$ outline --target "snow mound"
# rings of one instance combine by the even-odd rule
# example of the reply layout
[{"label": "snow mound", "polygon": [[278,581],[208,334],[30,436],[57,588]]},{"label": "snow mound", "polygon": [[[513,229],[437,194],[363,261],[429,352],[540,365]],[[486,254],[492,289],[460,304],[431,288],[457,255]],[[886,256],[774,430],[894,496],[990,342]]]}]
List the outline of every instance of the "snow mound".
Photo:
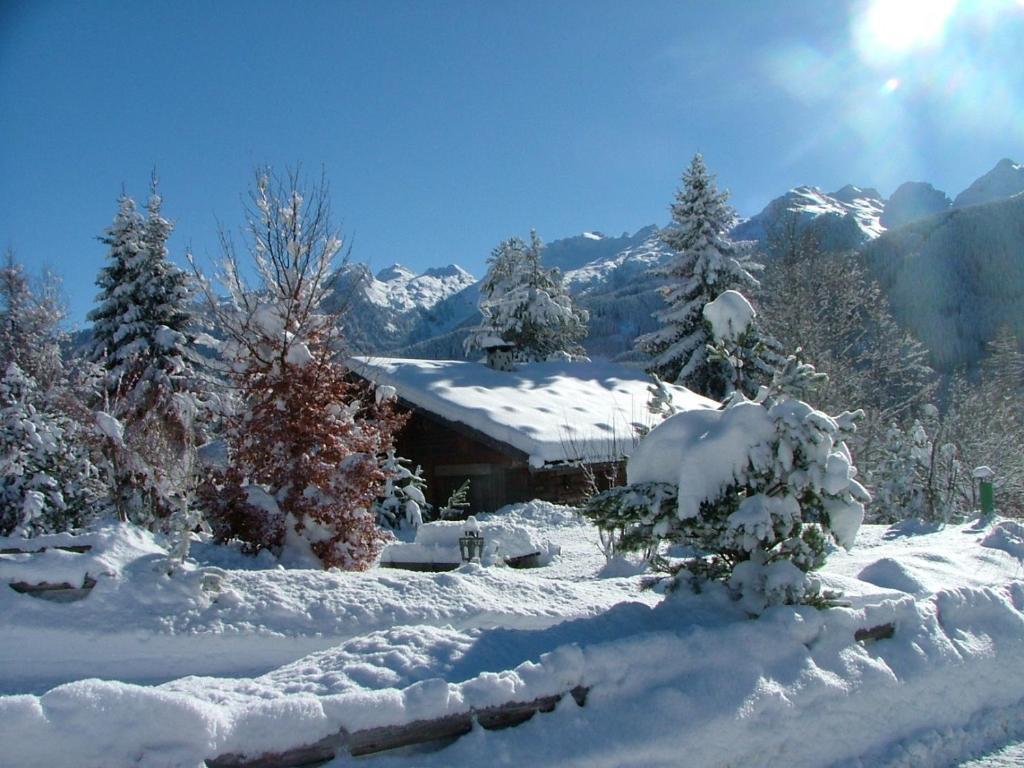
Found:
[{"label": "snow mound", "polygon": [[465,521],[438,521],[421,525],[417,530],[415,542],[409,543],[395,543],[386,547],[381,556],[381,564],[396,563],[459,563],[461,559],[458,540],[472,531],[479,534],[484,539],[485,551],[484,562],[488,564],[507,559],[539,554],[543,563],[549,562],[560,551],[558,546],[540,538],[536,528],[523,526],[498,514],[485,516],[479,524],[474,516]]},{"label": "snow mound", "polygon": [[749,459],[750,446],[760,443],[767,444],[776,434],[767,410],[757,403],[749,402],[736,405],[723,411],[713,410],[694,411],[677,414],[667,419],[650,432],[632,454],[627,467],[627,483],[660,482],[679,484],[678,512],[679,520],[697,517],[703,499],[714,498],[744,473]]},{"label": "snow mound", "polygon": [[[56,584],[67,583],[74,587],[81,586],[87,577],[95,578],[102,577],[118,578],[129,565],[143,558],[157,558],[168,564],[167,552],[158,542],[152,533],[126,523],[111,523],[85,532],[50,534],[29,538],[13,537],[0,537],[0,549],[17,549],[26,552],[0,555],[0,582],[37,584],[46,583]],[[91,548],[85,552],[69,551],[60,547]]]},{"label": "snow mound", "polygon": [[896,590],[910,594],[925,594],[928,590],[904,564],[892,558],[883,558],[865,567],[858,575],[858,579],[883,588]]},{"label": "snow mound", "polygon": [[704,318],[711,324],[713,337],[717,341],[723,341],[736,340],[746,332],[756,315],[754,308],[742,293],[734,290],[726,290],[715,299],[704,306],[703,311]]},{"label": "snow mound", "polygon": [[997,523],[981,542],[982,546],[1004,551],[1016,558],[1024,561],[1024,525],[1014,520],[1007,520]]}]

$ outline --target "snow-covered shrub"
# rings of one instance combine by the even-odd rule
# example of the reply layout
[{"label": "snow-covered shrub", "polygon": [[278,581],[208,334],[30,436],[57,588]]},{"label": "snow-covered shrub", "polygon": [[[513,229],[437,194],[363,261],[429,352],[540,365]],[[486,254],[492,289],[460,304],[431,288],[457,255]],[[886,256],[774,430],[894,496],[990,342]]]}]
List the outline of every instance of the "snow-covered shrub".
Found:
[{"label": "snow-covered shrub", "polygon": [[648,560],[654,553],[660,540],[674,540],[680,536],[679,522],[676,516],[677,500],[677,485],[658,481],[612,488],[589,498],[582,512],[598,527],[602,551],[608,561],[623,553],[642,553]]},{"label": "snow-covered shrub", "polygon": [[481,284],[479,307],[483,320],[464,341],[467,354],[500,340],[512,345],[515,358],[521,362],[543,361],[558,355],[573,357],[583,356],[584,351],[580,343],[587,335],[588,312],[577,309],[563,285],[560,270],[543,268],[541,261],[542,243],[534,231],[528,244],[516,237],[500,243],[488,260],[489,270]]},{"label": "snow-covered shrub", "polygon": [[[796,602],[813,597],[815,588],[805,573],[821,566],[831,543],[851,547],[870,496],[858,482],[844,439],[853,429],[854,413],[832,418],[795,398],[765,403],[739,400],[720,411],[688,411],[671,416],[645,437],[630,458],[627,468],[628,488],[598,497],[587,510],[592,518],[619,528],[631,548],[666,540],[685,544],[704,554],[686,564],[690,577],[725,579],[749,612],[760,613],[767,605]],[[672,488],[676,489],[676,502],[665,507]]]},{"label": "snow-covered shrub", "polygon": [[[927,407],[924,420],[915,420],[907,430],[894,424],[890,427],[878,461],[868,476],[873,498],[867,513],[868,521],[878,523],[890,523],[909,518],[941,523],[950,522],[970,512],[971,480],[960,459],[958,448],[953,442],[941,442],[943,430],[934,407]],[[928,434],[928,428],[941,439],[937,444]]]},{"label": "snow-covered shrub", "polygon": [[438,512],[438,518],[442,520],[457,520],[466,519],[470,505],[469,498],[469,493],[471,481],[470,478],[466,478],[451,494],[448,499]]},{"label": "snow-covered shrub", "polygon": [[928,474],[932,453],[932,445],[920,421],[915,421],[910,430],[903,430],[893,423],[886,434],[881,459],[869,474],[868,480],[872,488],[872,503],[868,509],[866,519],[873,523],[891,523],[909,517],[923,517],[927,507],[928,485]]},{"label": "snow-covered shrub", "polygon": [[91,518],[99,491],[96,473],[76,424],[65,416],[46,407],[33,380],[14,363],[9,363],[0,380],[0,514],[0,535],[15,533],[27,536],[43,533],[64,531],[81,526]]},{"label": "snow-covered shrub", "polygon": [[428,506],[423,492],[426,484],[420,467],[411,470],[407,459],[397,456],[394,449],[390,448],[380,465],[385,477],[384,494],[374,502],[374,507],[379,525],[395,529],[406,527],[417,529],[424,521]]},{"label": "snow-covered shrub", "polygon": [[385,476],[376,458],[392,447],[392,435],[402,422],[391,400],[377,397],[368,387],[352,381],[345,367],[335,360],[341,344],[339,317],[319,312],[330,287],[329,278],[343,243],[330,224],[326,188],[316,186],[305,200],[294,175],[285,183],[262,174],[257,180],[246,233],[257,287],[250,287],[243,276],[244,271],[226,235],[221,281],[228,294],[226,302],[200,277],[211,310],[226,340],[220,349],[239,402],[239,410],[226,418],[227,466],[213,471],[200,492],[218,538],[240,537],[251,550],[268,549],[295,559],[317,559],[323,566],[362,570],[372,563],[387,536],[376,524],[373,502],[384,493]]},{"label": "snow-covered shrub", "polygon": [[703,313],[704,306],[729,289],[758,286],[752,273],[761,267],[751,261],[745,244],[731,242],[727,234],[735,221],[735,213],[727,203],[728,193],[718,191],[713,177],[708,172],[702,157],[697,154],[683,177],[683,188],[678,191],[671,207],[672,223],[663,236],[663,241],[676,252],[664,265],[652,270],[652,274],[666,278],[666,284],[661,290],[667,306],[654,314],[663,327],[636,339],[637,348],[652,358],[648,369],[667,381],[682,384],[701,394],[720,399],[725,395],[727,381],[720,366],[708,358],[708,345],[712,340]]}]

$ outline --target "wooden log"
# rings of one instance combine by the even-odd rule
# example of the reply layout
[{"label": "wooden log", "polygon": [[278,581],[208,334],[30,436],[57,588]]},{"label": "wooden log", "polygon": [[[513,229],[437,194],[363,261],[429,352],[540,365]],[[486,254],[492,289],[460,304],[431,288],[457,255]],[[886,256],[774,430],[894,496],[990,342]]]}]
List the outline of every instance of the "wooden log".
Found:
[{"label": "wooden log", "polygon": [[382,561],[379,565],[383,568],[391,568],[422,572],[445,572],[452,571],[460,567],[461,563],[456,563],[446,562],[442,563],[432,562],[424,562]]},{"label": "wooden log", "polygon": [[66,582],[58,583],[44,582],[36,584],[30,584],[26,582],[13,582],[8,584],[15,592],[55,602],[73,602],[85,599],[96,585],[96,580],[87,574],[82,585],[78,587]]},{"label": "wooden log", "polygon": [[[416,745],[456,739],[472,730],[474,721],[484,728],[492,730],[516,726],[528,720],[538,712],[551,712],[566,693],[538,698],[528,702],[515,702],[458,713],[430,720],[422,720],[402,725],[370,728],[350,733],[343,729],[338,733],[312,744],[277,753],[267,753],[254,757],[236,754],[223,755],[206,761],[207,768],[303,768],[332,760],[345,752],[354,757]],[[578,686],[568,692],[579,706],[584,706],[589,688]]]},{"label": "wooden log", "polygon": [[70,545],[66,546],[43,547],[31,550],[18,548],[0,548],[0,555],[9,554],[37,554],[45,552],[48,549],[54,549],[81,554],[92,550],[92,545]]},{"label": "wooden log", "polygon": [[529,568],[538,567],[540,563],[541,552],[537,551],[522,555],[510,557],[505,557],[504,562],[509,566],[515,568]]},{"label": "wooden log", "polygon": [[854,635],[855,642],[871,642],[883,639],[888,639],[893,637],[895,633],[895,626],[892,622],[870,628],[857,630]]}]

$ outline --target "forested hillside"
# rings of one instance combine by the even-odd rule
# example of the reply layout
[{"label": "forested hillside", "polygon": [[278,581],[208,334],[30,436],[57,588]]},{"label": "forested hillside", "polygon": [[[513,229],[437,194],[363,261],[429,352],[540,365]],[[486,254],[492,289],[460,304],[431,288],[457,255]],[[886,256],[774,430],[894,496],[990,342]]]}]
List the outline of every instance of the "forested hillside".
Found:
[{"label": "forested hillside", "polygon": [[863,248],[865,261],[889,296],[896,318],[930,349],[934,366],[942,371],[977,363],[985,353],[985,344],[994,338],[1001,324],[1009,324],[1020,338],[1024,322],[1024,195],[951,210],[888,232]]}]

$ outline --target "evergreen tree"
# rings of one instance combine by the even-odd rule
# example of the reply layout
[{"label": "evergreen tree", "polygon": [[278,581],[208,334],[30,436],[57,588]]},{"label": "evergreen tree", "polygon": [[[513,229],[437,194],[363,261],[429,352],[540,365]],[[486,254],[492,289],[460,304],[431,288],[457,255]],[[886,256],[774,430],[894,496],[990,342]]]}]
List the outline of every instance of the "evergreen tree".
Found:
[{"label": "evergreen tree", "polygon": [[147,409],[170,394],[189,391],[195,357],[190,349],[191,299],[187,275],[169,260],[166,243],[173,227],[161,214],[162,201],[154,181],[145,219],[138,214],[133,199],[124,195],[120,198],[118,215],[101,240],[109,246],[108,262],[96,280],[101,292],[97,297],[98,306],[87,316],[93,323],[91,358],[107,369],[106,391],[129,399],[128,409]]},{"label": "evergreen tree", "polygon": [[786,362],[778,352],[779,343],[762,330],[755,310],[743,294],[729,289],[704,306],[703,315],[711,341],[708,346],[708,361],[719,366],[725,380],[723,397],[731,397],[735,392],[752,399],[763,386],[771,381],[778,367]]},{"label": "evergreen tree", "polygon": [[671,207],[672,223],[663,235],[663,240],[675,253],[669,261],[652,272],[668,279],[662,295],[668,306],[654,315],[663,324],[659,330],[639,337],[636,342],[638,349],[653,358],[647,369],[667,381],[685,385],[698,392],[713,397],[722,397],[727,389],[727,379],[721,367],[708,358],[708,345],[712,341],[702,315],[703,307],[726,290],[757,287],[758,283],[751,273],[761,267],[752,262],[745,247],[730,240],[727,234],[735,220],[735,213],[727,203],[728,194],[718,190],[701,157],[698,153],[683,177],[683,185]]},{"label": "evergreen tree", "polygon": [[212,475],[202,489],[212,528],[219,539],[241,538],[251,550],[267,549],[294,557],[313,556],[325,567],[365,570],[377,555],[386,537],[376,524],[372,506],[384,491],[385,477],[376,457],[387,452],[401,421],[387,397],[376,401],[371,390],[352,382],[345,367],[337,361],[343,342],[339,317],[320,312],[343,240],[332,228],[326,188],[321,184],[304,197],[294,174],[284,183],[264,174],[258,177],[248,217],[247,240],[257,285],[249,286],[230,238],[223,236],[222,282],[228,296],[225,302],[199,274],[211,310],[226,341],[220,349],[241,408],[227,419],[228,467]]},{"label": "evergreen tree", "polygon": [[670,417],[644,437],[628,461],[627,476],[630,485],[600,494],[589,502],[584,513],[605,529],[617,530],[621,550],[656,550],[660,541],[680,542],[696,551],[676,580],[685,573],[695,585],[706,579],[724,580],[748,611],[755,614],[774,604],[821,600],[806,573],[823,565],[830,543],[851,547],[869,497],[858,481],[845,440],[853,430],[857,413],[831,417],[796,399],[786,399],[758,403],[739,398],[721,411],[686,411]]},{"label": "evergreen tree", "polygon": [[34,289],[21,264],[16,261],[13,252],[8,250],[0,267],[0,370],[5,370],[10,363],[14,363],[27,375],[36,381],[45,383],[47,390],[63,381],[63,369],[60,347],[63,335],[58,328],[64,313],[59,298],[59,284],[51,275],[44,279],[41,289]]},{"label": "evergreen tree", "polygon": [[911,429],[906,432],[893,423],[886,434],[881,459],[870,473],[868,479],[873,491],[873,499],[866,516],[868,521],[874,523],[892,523],[908,517],[923,517],[926,507],[929,463],[932,455],[932,444],[919,421],[915,421]]},{"label": "evergreen tree", "polygon": [[105,445],[111,474],[112,494],[120,517],[150,526],[170,524],[172,516],[181,513],[194,481],[194,438],[196,357],[192,349],[190,298],[187,276],[168,259],[166,243],[173,226],[162,215],[155,177],[145,219],[137,212],[133,199],[122,194],[116,218],[101,240],[109,246],[108,262],[97,278],[99,306],[87,316],[93,321],[93,338],[90,357],[105,369],[103,410],[123,426],[123,446],[108,440]]},{"label": "evergreen tree", "polygon": [[63,531],[81,526],[92,517],[99,492],[97,473],[90,460],[85,439],[76,423],[46,403],[33,379],[12,362],[7,364],[0,382],[0,519],[0,536],[16,532],[25,535]]},{"label": "evergreen tree", "polygon": [[482,283],[479,307],[483,321],[464,342],[467,354],[499,339],[513,346],[516,359],[522,362],[543,361],[560,354],[575,357],[583,356],[584,351],[580,343],[587,335],[588,313],[575,307],[563,285],[560,270],[544,268],[541,262],[542,243],[535,232],[531,232],[530,244],[514,237],[501,243],[488,259],[489,269]]}]

